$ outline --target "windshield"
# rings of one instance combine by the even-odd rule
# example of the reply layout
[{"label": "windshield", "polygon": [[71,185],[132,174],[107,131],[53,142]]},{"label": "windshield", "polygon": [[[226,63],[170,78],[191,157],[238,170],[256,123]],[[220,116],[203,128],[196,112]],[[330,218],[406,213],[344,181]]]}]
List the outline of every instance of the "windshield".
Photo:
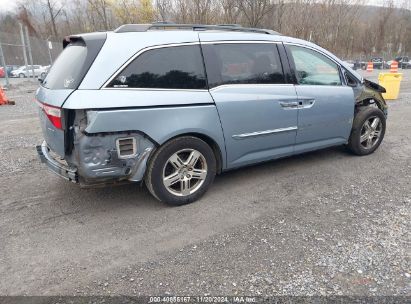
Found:
[{"label": "windshield", "polygon": [[59,56],[51,67],[49,72],[43,82],[42,85],[47,88],[52,89],[76,89],[80,83],[82,79],[82,72],[87,56],[87,49],[85,45],[81,43],[76,43],[74,44],[69,44]]}]

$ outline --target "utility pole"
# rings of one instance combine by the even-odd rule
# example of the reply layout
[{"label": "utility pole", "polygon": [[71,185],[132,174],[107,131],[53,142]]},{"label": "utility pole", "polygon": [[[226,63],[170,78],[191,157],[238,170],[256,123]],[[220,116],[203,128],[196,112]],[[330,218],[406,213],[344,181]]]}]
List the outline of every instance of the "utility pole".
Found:
[{"label": "utility pole", "polygon": [[27,42],[28,50],[29,54],[29,58],[31,66],[33,80],[35,80],[35,76],[33,63],[32,52],[31,48],[29,35],[27,26],[25,26],[25,30]]},{"label": "utility pole", "polygon": [[50,65],[52,65],[52,57],[51,55],[52,43],[53,42],[49,41],[50,36],[49,36],[46,41],[47,45],[48,53],[49,57]]},{"label": "utility pole", "polygon": [[23,51],[24,62],[25,64],[26,70],[28,73],[28,67],[27,56],[25,40],[24,41],[23,25],[20,23],[19,22],[20,29],[21,43],[22,41]]},{"label": "utility pole", "polygon": [[9,87],[10,83],[9,84],[8,72],[6,67],[6,63],[2,47],[1,42],[0,40],[0,55],[1,63],[3,67],[5,75],[5,79],[6,83],[5,87]]}]

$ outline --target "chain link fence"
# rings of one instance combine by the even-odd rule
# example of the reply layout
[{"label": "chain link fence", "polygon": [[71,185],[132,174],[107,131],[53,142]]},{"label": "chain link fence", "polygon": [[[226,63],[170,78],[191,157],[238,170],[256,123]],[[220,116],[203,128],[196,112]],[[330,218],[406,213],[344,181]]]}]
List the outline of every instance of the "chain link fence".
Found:
[{"label": "chain link fence", "polygon": [[[56,58],[62,50],[62,42],[48,41],[49,40],[28,36],[34,65],[50,65]],[[0,31],[0,42],[2,46],[5,61],[7,65],[17,65],[21,66],[25,64],[24,57],[24,46],[22,42],[21,35],[18,33],[8,33]],[[29,55],[28,42],[25,38],[25,45],[28,59]]]},{"label": "chain link fence", "polygon": [[[15,33],[4,32],[0,31],[0,84],[3,82],[6,87],[10,81],[7,78],[11,76],[10,71],[21,66],[27,66],[30,71],[31,65],[36,66],[48,66],[52,64],[62,50],[62,41],[52,41],[45,39],[28,35],[27,29],[21,27],[20,32],[18,28]],[[4,67],[6,68],[6,72],[4,71]]]}]

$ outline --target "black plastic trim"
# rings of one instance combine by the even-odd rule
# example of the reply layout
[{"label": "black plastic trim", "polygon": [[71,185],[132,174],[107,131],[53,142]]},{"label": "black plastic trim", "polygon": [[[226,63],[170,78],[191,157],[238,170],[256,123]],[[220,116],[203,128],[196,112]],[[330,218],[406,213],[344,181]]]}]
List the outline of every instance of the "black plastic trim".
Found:
[{"label": "black plastic trim", "polygon": [[277,47],[280,57],[280,59],[282,63],[283,71],[285,79],[285,82],[288,84],[295,84],[294,77],[293,79],[293,74],[291,69],[289,60],[287,54],[284,44],[277,43]]},{"label": "black plastic trim", "polygon": [[288,46],[289,45],[287,45],[283,43],[283,45],[287,59],[288,64],[289,62],[290,76],[289,74],[290,79],[290,83],[297,85],[298,83],[298,81],[296,75],[296,69],[294,61],[290,50]]}]

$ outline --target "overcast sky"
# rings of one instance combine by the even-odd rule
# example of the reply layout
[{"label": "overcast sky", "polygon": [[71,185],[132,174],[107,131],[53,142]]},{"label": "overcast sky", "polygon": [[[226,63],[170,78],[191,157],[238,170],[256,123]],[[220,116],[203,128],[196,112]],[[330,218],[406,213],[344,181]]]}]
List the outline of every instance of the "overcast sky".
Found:
[{"label": "overcast sky", "polygon": [[[17,5],[16,0],[0,0],[0,11],[12,11]],[[371,5],[381,5],[388,0],[364,0],[364,3]],[[398,5],[399,5],[403,4],[406,0],[394,0],[394,2]],[[411,2],[411,0],[407,0],[407,1]]]},{"label": "overcast sky", "polygon": [[16,6],[17,5],[15,0],[0,0],[0,11],[8,11],[13,10]]}]

